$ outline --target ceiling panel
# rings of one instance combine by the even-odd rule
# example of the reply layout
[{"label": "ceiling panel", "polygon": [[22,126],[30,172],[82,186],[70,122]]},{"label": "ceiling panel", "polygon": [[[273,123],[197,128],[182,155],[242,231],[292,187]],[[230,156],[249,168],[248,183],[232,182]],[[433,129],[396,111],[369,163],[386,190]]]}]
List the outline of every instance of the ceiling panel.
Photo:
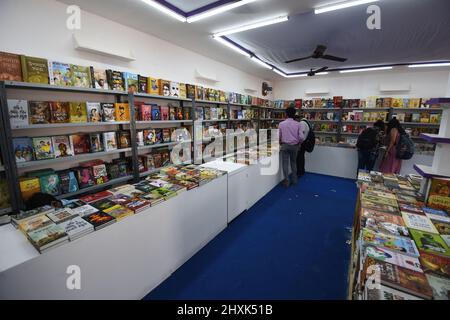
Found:
[{"label": "ceiling panel", "polygon": [[217,2],[217,0],[187,0],[189,1],[183,0],[166,0],[166,1],[180,9],[184,11],[185,12],[189,12],[195,10],[212,3]]}]

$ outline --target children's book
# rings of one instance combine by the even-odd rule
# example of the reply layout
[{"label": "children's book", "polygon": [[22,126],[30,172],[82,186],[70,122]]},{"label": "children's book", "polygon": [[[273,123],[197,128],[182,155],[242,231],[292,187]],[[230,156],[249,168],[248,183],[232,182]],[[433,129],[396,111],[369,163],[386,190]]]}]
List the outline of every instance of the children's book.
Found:
[{"label": "children's book", "polygon": [[33,156],[34,153],[33,148],[32,139],[27,137],[23,137],[25,138],[13,138],[13,145],[16,162],[25,162],[32,161],[34,157]]},{"label": "children's book", "polygon": [[60,183],[58,174],[52,174],[48,175],[42,176],[38,179],[40,179],[41,192],[46,194],[50,194],[51,195],[56,196],[60,194]]},{"label": "children's book", "polygon": [[87,102],[87,108],[88,122],[102,122],[102,112],[101,103],[93,102]]},{"label": "children's book", "polygon": [[106,72],[106,70],[104,69],[97,68],[91,67],[91,73],[92,87],[96,89],[99,89],[108,90],[109,88]]},{"label": "children's book", "polygon": [[88,121],[87,112],[87,107],[86,102],[70,102],[70,114],[69,118],[71,123],[85,123]]},{"label": "children's book", "polygon": [[52,61],[48,61],[49,78],[50,82],[51,85],[62,86],[71,86],[72,71],[71,68],[70,64],[63,63]]},{"label": "children's book", "polygon": [[115,103],[115,117],[116,121],[122,121],[127,122],[125,121],[130,121],[130,111],[128,103]]},{"label": "children's book", "polygon": [[65,123],[69,122],[70,106],[68,102],[52,101],[53,102],[49,102],[50,106],[50,110],[51,120],[52,123]]},{"label": "children's book", "polygon": [[69,136],[53,136],[52,139],[53,148],[55,153],[55,157],[57,158],[73,156],[73,151],[72,142]]},{"label": "children's book", "polygon": [[101,103],[102,113],[102,118],[103,122],[114,122],[116,121],[115,108],[114,104],[110,103]]},{"label": "children's book", "polygon": [[104,132],[103,134],[103,138],[105,151],[111,151],[116,150],[118,149],[118,145],[117,141],[116,132]]},{"label": "children's book", "polygon": [[33,147],[36,160],[40,160],[53,159],[55,156],[51,137],[35,137],[37,138],[32,138]]},{"label": "children's book", "polygon": [[71,86],[78,87],[86,88],[90,88],[92,84],[90,67],[88,67],[70,64],[71,70]]},{"label": "children's book", "polygon": [[42,102],[30,101],[29,106],[29,112],[30,124],[46,124],[50,123],[51,119],[51,117],[50,106],[48,102]]},{"label": "children's book", "polygon": [[101,133],[91,133],[90,135],[89,133],[90,141],[90,152],[94,153],[96,152],[100,152],[104,151],[104,145],[103,147],[102,137]]}]

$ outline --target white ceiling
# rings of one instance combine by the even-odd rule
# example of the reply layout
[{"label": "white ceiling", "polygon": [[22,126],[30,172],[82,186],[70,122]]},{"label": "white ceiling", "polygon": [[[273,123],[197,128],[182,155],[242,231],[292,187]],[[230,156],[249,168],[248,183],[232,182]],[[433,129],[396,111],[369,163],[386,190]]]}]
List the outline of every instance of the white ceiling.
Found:
[{"label": "white ceiling", "polygon": [[[262,68],[253,62],[218,43],[210,37],[213,33],[227,29],[234,26],[250,23],[254,21],[284,14],[292,15],[308,11],[316,6],[338,1],[334,0],[260,0],[213,17],[190,24],[180,22],[169,17],[139,0],[57,0],[64,3],[78,5],[83,10],[90,12],[168,41],[190,50],[237,68],[253,75],[269,80],[281,78],[276,74],[269,70]],[[190,9],[199,7],[215,0],[192,0],[188,1],[176,0],[169,0],[171,4],[190,3],[180,7]]]}]

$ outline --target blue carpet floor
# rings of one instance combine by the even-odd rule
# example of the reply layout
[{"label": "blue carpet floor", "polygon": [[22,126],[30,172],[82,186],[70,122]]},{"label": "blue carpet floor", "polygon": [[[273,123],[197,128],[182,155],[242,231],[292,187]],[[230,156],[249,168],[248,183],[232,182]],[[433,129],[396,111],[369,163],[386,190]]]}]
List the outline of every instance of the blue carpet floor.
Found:
[{"label": "blue carpet floor", "polygon": [[348,266],[350,247],[346,242],[351,236],[349,230],[352,224],[357,192],[354,181],[315,174],[306,174],[297,186],[286,189],[280,186],[275,188],[248,211],[239,216],[219,235],[159,286],[144,298],[152,300],[171,299],[276,299],[346,299]]}]

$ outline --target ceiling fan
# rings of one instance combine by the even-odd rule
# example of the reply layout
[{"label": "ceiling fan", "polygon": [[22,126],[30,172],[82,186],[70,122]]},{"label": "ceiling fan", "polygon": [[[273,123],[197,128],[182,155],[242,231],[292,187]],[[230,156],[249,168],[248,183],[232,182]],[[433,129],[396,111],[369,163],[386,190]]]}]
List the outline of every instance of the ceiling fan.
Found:
[{"label": "ceiling fan", "polygon": [[343,58],[331,55],[326,55],[324,54],[327,48],[326,46],[322,45],[318,45],[312,55],[305,57],[295,59],[284,62],[286,63],[290,63],[308,59],[312,58],[315,59],[323,59],[335,61],[340,62],[344,62],[348,59],[347,58]]},{"label": "ceiling fan", "polygon": [[323,67],[315,70],[311,69],[310,72],[307,73],[308,76],[313,76],[319,73],[323,72],[329,68],[327,67]]}]

